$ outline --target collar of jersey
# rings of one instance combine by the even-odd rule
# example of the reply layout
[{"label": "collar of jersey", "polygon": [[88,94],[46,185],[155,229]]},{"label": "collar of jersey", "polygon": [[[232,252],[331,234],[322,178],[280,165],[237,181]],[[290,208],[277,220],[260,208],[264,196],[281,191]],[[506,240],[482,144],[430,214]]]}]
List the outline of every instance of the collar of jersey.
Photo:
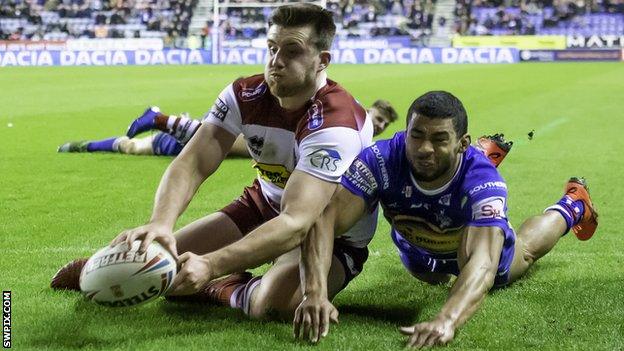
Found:
[{"label": "collar of jersey", "polygon": [[413,184],[419,192],[423,194],[428,196],[432,196],[437,195],[447,190],[449,187],[455,180],[458,176],[462,167],[463,162],[465,153],[464,155],[463,153],[460,159],[460,162],[456,171],[452,178],[445,184],[439,188],[430,190],[424,189],[419,186],[410,169],[409,172],[410,178]]}]

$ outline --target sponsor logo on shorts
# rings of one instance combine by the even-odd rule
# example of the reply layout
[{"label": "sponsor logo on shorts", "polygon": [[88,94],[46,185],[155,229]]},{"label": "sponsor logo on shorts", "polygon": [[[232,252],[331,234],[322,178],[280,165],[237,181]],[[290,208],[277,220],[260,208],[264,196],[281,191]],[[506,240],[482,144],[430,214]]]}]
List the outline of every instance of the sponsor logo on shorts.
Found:
[{"label": "sponsor logo on shorts", "polygon": [[240,97],[243,102],[248,102],[256,100],[262,96],[263,96],[266,91],[267,87],[266,83],[262,83],[262,84],[255,88],[246,88],[242,89],[240,93]]},{"label": "sponsor logo on shorts", "polygon": [[505,189],[506,191],[507,187],[506,184],[502,181],[495,181],[491,182],[487,182],[476,186],[472,189],[469,191],[469,195],[473,195],[478,192],[488,189],[498,188],[499,189]]},{"label": "sponsor logo on shorts", "polygon": [[378,188],[377,182],[373,174],[366,164],[357,158],[350,167],[345,173],[344,176],[350,184],[365,194],[369,196],[373,196],[375,192]]},{"label": "sponsor logo on shorts", "polygon": [[340,155],[338,151],[331,149],[321,148],[307,155],[310,165],[318,169],[326,171],[335,172],[338,168],[338,166],[342,160]]},{"label": "sponsor logo on shorts", "polygon": [[323,106],[321,101],[317,100],[316,102],[312,104],[308,110],[308,129],[312,131],[317,129],[321,127],[323,123],[324,119],[323,114]]},{"label": "sponsor logo on shorts", "polygon": [[476,203],[472,205],[472,216],[473,220],[490,219],[502,219],[506,218],[505,209],[505,197],[490,197]]},{"label": "sponsor logo on shorts", "polygon": [[227,104],[220,98],[217,98],[209,114],[218,119],[222,121],[226,118],[228,111],[229,113],[229,108]]},{"label": "sponsor logo on shorts", "polygon": [[256,169],[260,178],[277,186],[281,188],[284,188],[288,179],[291,174],[283,165],[269,164],[261,163],[257,163],[252,166]]}]

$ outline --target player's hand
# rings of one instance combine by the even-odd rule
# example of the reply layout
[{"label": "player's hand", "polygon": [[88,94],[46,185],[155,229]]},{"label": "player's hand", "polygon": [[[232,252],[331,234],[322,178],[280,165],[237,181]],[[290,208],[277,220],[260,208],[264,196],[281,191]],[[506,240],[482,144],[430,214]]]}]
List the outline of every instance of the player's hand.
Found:
[{"label": "player's hand", "polygon": [[310,341],[316,344],[323,337],[328,335],[330,322],[338,323],[338,311],[332,303],[325,297],[313,295],[304,295],[303,300],[297,308],[295,312],[295,316],[293,321],[294,333],[294,337]]},{"label": "player's hand", "polygon": [[201,288],[203,286],[212,279],[212,271],[209,262],[202,256],[197,255],[190,252],[187,252],[179,256],[178,262],[180,266],[180,269],[175,278],[170,291],[167,295],[188,295],[198,292]]},{"label": "player's hand", "polygon": [[416,348],[430,347],[436,345],[445,345],[454,338],[455,328],[451,321],[439,319],[435,319],[435,320],[414,325],[410,327],[401,327],[400,330],[402,334],[410,336],[407,343],[407,347]]},{"label": "player's hand", "polygon": [[132,229],[126,230],[121,233],[111,242],[110,246],[115,246],[121,243],[126,243],[128,250],[132,247],[132,243],[136,240],[140,240],[142,241],[138,251],[140,253],[145,252],[148,246],[154,241],[158,242],[160,244],[171,253],[176,260],[178,259],[177,254],[176,241],[172,233],[172,229],[166,226],[151,223]]}]

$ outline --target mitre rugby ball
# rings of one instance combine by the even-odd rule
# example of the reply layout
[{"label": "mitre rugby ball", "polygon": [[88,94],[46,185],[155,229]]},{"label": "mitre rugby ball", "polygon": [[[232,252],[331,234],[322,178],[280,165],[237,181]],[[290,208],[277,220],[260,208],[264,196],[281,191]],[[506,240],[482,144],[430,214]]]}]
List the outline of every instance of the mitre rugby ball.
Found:
[{"label": "mitre rugby ball", "polygon": [[129,251],[124,243],[112,247],[108,246],[100,250],[90,257],[80,274],[80,289],[87,298],[99,304],[112,307],[127,307],[139,305],[155,299],[164,294],[171,285],[176,274],[176,262],[172,255],[159,244],[155,242],[151,243],[143,255],[137,252],[141,242],[136,240]]}]

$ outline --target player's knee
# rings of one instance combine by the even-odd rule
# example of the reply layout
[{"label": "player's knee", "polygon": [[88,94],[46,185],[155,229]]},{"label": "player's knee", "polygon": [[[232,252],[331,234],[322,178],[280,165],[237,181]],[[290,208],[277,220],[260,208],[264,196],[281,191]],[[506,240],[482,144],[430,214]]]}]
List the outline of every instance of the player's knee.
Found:
[{"label": "player's knee", "polygon": [[132,139],[128,139],[126,140],[121,140],[118,147],[120,152],[126,154],[135,154],[137,149],[136,144]]},{"label": "player's knee", "polygon": [[527,247],[527,245],[523,245],[522,249],[522,253],[524,261],[530,265],[534,263],[539,257],[531,248]]}]

